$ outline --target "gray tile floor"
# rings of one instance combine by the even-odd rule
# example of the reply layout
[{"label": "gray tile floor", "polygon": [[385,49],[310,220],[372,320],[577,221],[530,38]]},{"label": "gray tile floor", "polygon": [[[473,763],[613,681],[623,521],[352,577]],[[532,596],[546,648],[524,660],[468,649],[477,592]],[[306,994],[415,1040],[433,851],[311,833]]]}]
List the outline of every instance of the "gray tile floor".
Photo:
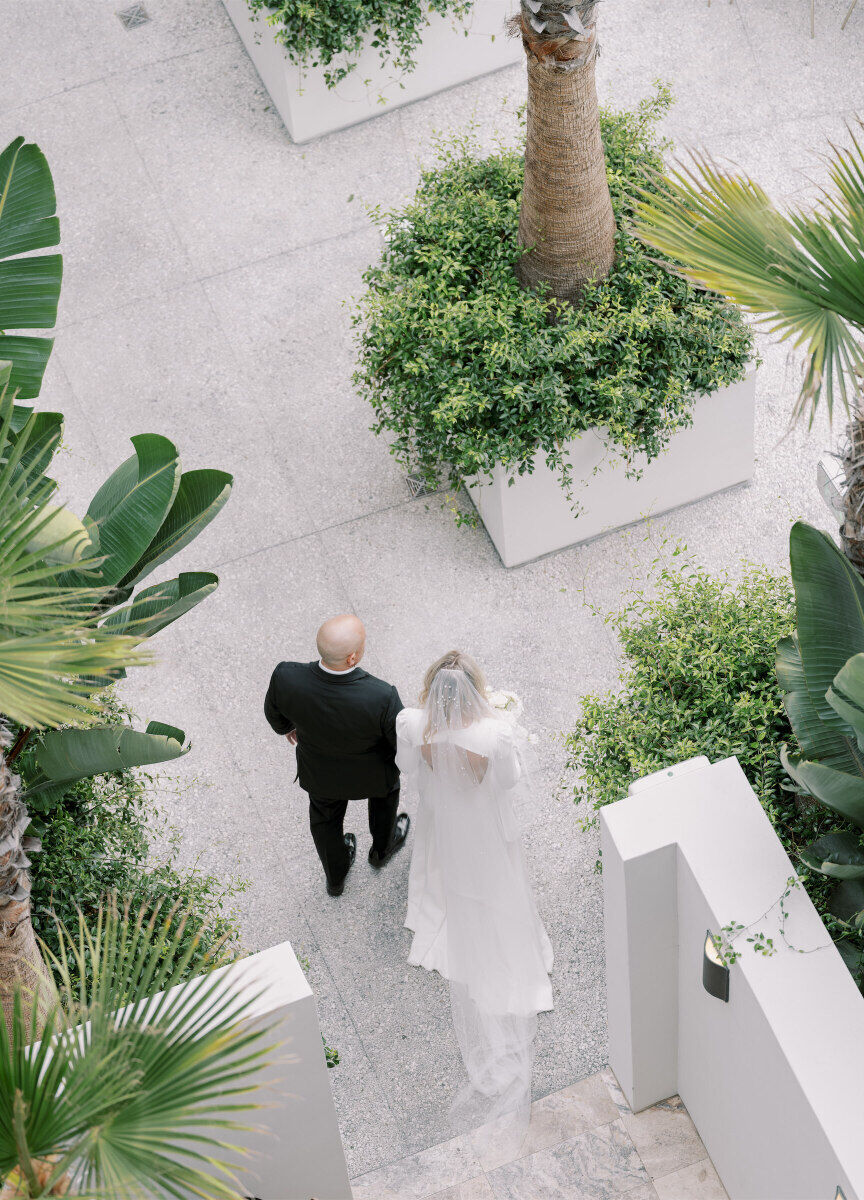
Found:
[{"label": "gray tile floor", "polygon": [[[600,899],[595,836],[580,833],[570,803],[557,789],[564,755],[557,734],[570,723],[580,695],[616,683],[616,648],[600,616],[646,571],[663,537],[682,539],[699,561],[734,571],[745,557],[782,566],[788,525],[793,518],[824,519],[813,485],[815,460],[831,439],[825,425],[786,432],[799,375],[782,347],[764,345],[758,399],[755,483],[632,530],[507,573],[482,530],[459,531],[434,499],[412,500],[385,444],[369,433],[370,414],[353,393],[348,298],[380,247],[363,204],[394,205],[411,193],[435,132],[476,117],[483,140],[515,133],[514,109],[524,96],[523,70],[514,67],[307,146],[292,146],[218,0],[147,0],[151,23],[126,32],[115,14],[116,0],[12,0],[0,13],[6,55],[0,89],[2,144],[20,133],[43,146],[55,174],[66,267],[58,335],[41,402],[68,414],[62,481],[67,498],[82,510],[109,469],[128,454],[128,435],[153,429],[176,439],[187,466],[217,465],[236,474],[229,508],[184,554],[179,566],[218,569],[222,582],[216,597],[159,636],[159,665],[133,676],[127,690],[142,715],[183,725],[196,745],[163,798],[189,863],[251,880],[243,901],[244,938],[251,949],[289,938],[308,958],[324,1026],[343,1059],[331,1075],[352,1175],[360,1175],[448,1140],[447,1103],[460,1071],[442,983],[408,968],[402,918],[408,860],[403,854],[380,877],[367,870],[361,812],[357,811],[361,858],[341,901],[325,896],[287,750],[262,721],[261,699],[272,665],[281,658],[311,657],[313,631],[323,616],[355,608],[369,628],[369,665],[413,698],[427,661],[454,644],[470,649],[485,663],[493,682],[517,689],[542,740],[543,772],[536,810],[522,814],[539,901],[557,952],[555,1012],[541,1018],[535,1095],[549,1095],[598,1070],[606,1060]],[[807,199],[825,170],[817,155],[864,97],[864,4],[839,33],[847,0],[819,0],[812,42],[807,4],[781,0],[648,0],[638,5],[617,0],[603,6],[598,85],[604,102],[635,103],[658,75],[671,81],[679,99],[666,124],[670,135],[742,164],[782,198]]]},{"label": "gray tile floor", "polygon": [[593,1200],[621,1195],[627,1200],[728,1200],[727,1194],[679,1097],[672,1097],[636,1115],[631,1112],[609,1068],[534,1102],[527,1134],[519,1147],[503,1153],[493,1137],[463,1135],[352,1180],[353,1200],[561,1200]]}]

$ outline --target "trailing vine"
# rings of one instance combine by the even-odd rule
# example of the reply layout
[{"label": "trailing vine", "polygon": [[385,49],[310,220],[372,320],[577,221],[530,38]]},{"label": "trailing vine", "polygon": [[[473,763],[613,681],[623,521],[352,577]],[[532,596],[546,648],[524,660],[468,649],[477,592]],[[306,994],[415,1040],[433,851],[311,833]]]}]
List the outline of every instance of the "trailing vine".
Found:
[{"label": "trailing vine", "polygon": [[262,16],[273,31],[276,41],[283,45],[290,60],[303,68],[322,68],[327,86],[332,89],[356,69],[358,58],[368,43],[378,50],[382,63],[389,62],[396,73],[410,73],[416,65],[415,55],[432,12],[460,19],[469,13],[474,0],[384,0],[246,0],[253,16]]}]

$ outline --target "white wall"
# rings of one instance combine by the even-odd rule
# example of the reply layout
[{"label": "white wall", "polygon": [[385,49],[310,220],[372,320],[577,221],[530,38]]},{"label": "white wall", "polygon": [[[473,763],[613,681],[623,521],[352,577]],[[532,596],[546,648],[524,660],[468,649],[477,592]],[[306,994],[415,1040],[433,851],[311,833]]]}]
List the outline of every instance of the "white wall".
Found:
[{"label": "white wall", "polygon": [[796,889],[788,901],[787,935],[794,946],[817,951],[801,955],[782,944],[776,914],[761,925],[779,948],[773,957],[761,958],[747,944],[731,969],[728,1005],[706,993],[702,985],[702,957],[706,930],[756,919],[778,898],[794,868],[734,757],[712,766],[703,757],[634,784],[629,797],[601,811],[611,1065],[635,1111],[678,1091],[690,1112],[732,1200],[834,1200],[838,1183],[849,1200],[864,1200],[864,1002],[804,890]]},{"label": "white wall", "polygon": [[254,1078],[262,1087],[255,1099],[266,1106],[239,1119],[259,1127],[261,1132],[230,1136],[253,1152],[249,1165],[238,1173],[250,1196],[272,1200],[351,1200],[351,1192],[313,993],[288,941],[221,969],[232,974],[239,992],[261,993],[247,1018],[273,1027],[269,1039],[280,1046],[271,1065]]}]

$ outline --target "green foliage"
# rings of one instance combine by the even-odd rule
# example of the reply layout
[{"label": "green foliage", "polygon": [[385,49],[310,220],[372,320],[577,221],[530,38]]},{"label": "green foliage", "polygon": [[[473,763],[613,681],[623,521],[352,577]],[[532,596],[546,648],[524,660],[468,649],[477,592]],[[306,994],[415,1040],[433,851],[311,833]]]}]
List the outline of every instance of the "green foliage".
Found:
[{"label": "green foliage", "polygon": [[864,327],[864,147],[849,127],[852,146],[845,149],[832,144],[826,152],[830,180],[813,211],[775,207],[760,186],[745,175],[722,170],[706,155],[693,155],[692,163],[671,172],[651,193],[644,193],[636,213],[636,229],[647,245],[673,256],[692,279],[719,290],[757,315],[769,330],[806,348],[808,360],[796,414],[809,413],[811,424],[823,393],[830,417],[836,394],[847,408],[859,391],[863,359],[860,337]]},{"label": "green foliage", "polygon": [[259,1106],[253,1097],[257,1074],[274,1054],[265,1042],[270,1029],[244,1020],[256,999],[237,990],[231,978],[209,973],[194,989],[175,988],[185,978],[196,947],[189,946],[182,913],[120,910],[109,904],[90,923],[79,916],[71,927],[58,926],[52,966],[58,979],[60,999],[53,1004],[37,1049],[31,1046],[40,1033],[34,996],[21,988],[15,991],[11,1027],[0,1021],[0,1177],[11,1177],[14,1194],[33,1198],[59,1194],[73,1181],[75,1194],[108,1200],[130,1200],[144,1196],[205,1196],[215,1200],[239,1200],[243,1192],[236,1177],[237,1159],[248,1155],[236,1134],[249,1128],[248,1113]]},{"label": "green foliage", "polygon": [[790,559],[796,598],[797,625],[795,637],[783,640],[778,647],[777,671],[786,710],[800,749],[800,755],[791,754],[784,748],[780,758],[802,795],[812,797],[848,822],[846,827],[826,834],[800,852],[803,861],[812,869],[837,882],[829,901],[832,913],[860,929],[864,928],[864,846],[860,843],[864,821],[864,581],[828,535],[800,521],[793,526],[790,538]]},{"label": "green foliage", "polygon": [[[0,329],[50,329],[55,324],[62,277],[62,257],[58,254],[32,253],[59,244],[60,237],[53,180],[46,159],[37,146],[18,136],[0,155]],[[0,360],[11,360],[11,388],[22,398],[32,398],[38,395],[54,339],[29,335],[0,333]]]},{"label": "green foliage", "polygon": [[322,1040],[324,1047],[326,1064],[328,1068],[332,1069],[339,1065],[340,1061],[340,1055],[338,1050],[328,1044],[325,1037],[322,1034]]},{"label": "green foliage", "polygon": [[[782,743],[797,748],[775,673],[775,648],[795,627],[794,597],[788,579],[750,565],[737,584],[694,568],[665,567],[659,573],[654,594],[636,593],[621,611],[607,619],[618,634],[625,659],[619,692],[584,697],[576,723],[567,736],[568,769],[577,773],[574,798],[586,807],[584,823],[595,821],[593,811],[624,796],[632,780],[702,753],[712,761],[735,755],[789,855],[796,860],[806,845],[830,832],[837,824],[834,814],[812,802],[803,801],[787,786],[778,751]],[[860,979],[864,932],[847,926],[830,911],[832,881],[804,868],[800,877],[831,934],[844,939],[844,958]]]},{"label": "green foliage", "polygon": [[[42,838],[42,853],[32,858],[33,916],[36,932],[55,953],[57,949],[55,916],[66,924],[75,923],[78,908],[89,921],[113,892],[134,906],[178,903],[190,913],[182,945],[184,954],[196,937],[199,941],[188,967],[192,975],[215,953],[229,960],[239,953],[239,930],[234,901],[245,885],[227,884],[196,869],[184,869],[175,864],[176,839],[168,838],[168,858],[156,862],[151,843],[163,827],[147,788],[152,778],[140,772],[127,770],[85,779],[64,786],[53,792],[36,793],[27,798],[35,832]],[[15,763],[25,786],[39,775],[38,746],[29,743]],[[110,691],[100,696],[109,726],[125,728],[131,715]]]},{"label": "green foliage", "polygon": [[430,13],[446,14],[458,19],[470,11],[474,0],[329,0],[246,0],[253,14],[261,13],[274,31],[276,40],[284,46],[291,61],[302,66],[323,67],[326,86],[333,88],[355,69],[367,37],[371,35],[371,45],[379,50],[382,63],[391,60],[393,68],[406,73],[415,68],[414,53],[419,45]]},{"label": "green foliage", "polygon": [[656,94],[631,112],[600,112],[609,184],[618,227],[615,265],[608,279],[586,290],[581,307],[563,310],[554,321],[554,306],[546,294],[521,289],[513,271],[521,252],[516,239],[524,168],[521,152],[506,148],[481,159],[471,133],[440,141],[437,165],[423,172],[415,198],[403,209],[376,215],[388,241],[380,262],[365,272],[366,289],[354,313],[360,359],[354,381],[375,410],[375,432],[388,434],[397,460],[433,486],[443,482],[457,488],[463,478],[489,474],[498,462],[520,474],[530,470],[538,448],[569,488],[561,445],[590,426],[607,426],[615,449],[630,466],[639,451],[656,458],[675,430],[690,423],[692,394],[711,391],[743,377],[752,339],[738,311],[714,294],[701,291],[654,260],[627,229],[632,193],[662,167],[662,149],[654,126],[670,102],[669,90],[659,85]]},{"label": "green foliage", "polygon": [[[141,658],[134,637],[99,625],[97,606],[103,593],[89,577],[98,564],[90,531],[72,515],[49,502],[58,485],[45,474],[61,437],[62,419],[58,414],[38,414],[14,405],[10,362],[0,362],[0,712],[29,725],[54,725],[74,719],[93,721],[100,712],[92,698],[92,675],[105,675]],[[71,574],[81,575],[81,579],[66,580]]]}]

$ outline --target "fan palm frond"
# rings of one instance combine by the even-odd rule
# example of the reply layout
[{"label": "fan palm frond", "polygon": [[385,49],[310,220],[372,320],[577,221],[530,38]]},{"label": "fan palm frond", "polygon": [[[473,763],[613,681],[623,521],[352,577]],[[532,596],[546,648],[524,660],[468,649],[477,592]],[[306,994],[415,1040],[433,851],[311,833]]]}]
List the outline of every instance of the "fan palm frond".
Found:
[{"label": "fan palm frond", "polygon": [[681,272],[695,283],[719,291],[760,317],[768,329],[806,349],[808,362],[795,416],[808,412],[811,423],[822,396],[831,416],[837,396],[847,409],[859,383],[864,361],[861,339],[864,328],[864,149],[853,133],[851,148],[830,147],[830,191],[825,191],[815,212],[779,210],[757,184],[744,175],[726,172],[704,155],[694,154],[690,165],[682,164],[655,184],[656,190],[643,190],[634,218],[636,233],[645,243],[673,259]]},{"label": "fan palm frond", "polygon": [[113,669],[148,660],[139,647],[140,637],[99,627],[93,611],[105,589],[62,586],[71,558],[80,573],[102,561],[86,528],[50,502],[57,485],[44,474],[63,431],[59,422],[47,422],[37,413],[24,414],[16,408],[9,385],[10,363],[0,363],[0,711],[22,724],[39,727],[97,718],[101,709],[91,694]]},{"label": "fan palm frond", "polygon": [[[272,1051],[265,1027],[242,1022],[257,998],[240,995],[228,971],[212,971],[181,986],[196,945],[181,949],[185,918],[174,911],[131,914],[112,905],[102,910],[92,929],[81,916],[75,932],[60,927],[59,950],[53,961],[63,1005],[54,1007],[39,1043],[33,1046],[32,1020],[26,997],[17,995],[10,1034],[0,1022],[0,1176],[17,1168],[27,1178],[36,1163],[52,1163],[51,1184],[68,1174],[78,1194],[122,1200],[143,1195],[198,1196],[236,1200],[239,1191],[233,1175],[239,1153],[230,1134],[250,1128],[239,1117],[257,1106],[249,1096]],[[34,1195],[49,1195],[49,1185],[43,1185]],[[73,965],[81,981],[77,988],[72,981]]]}]

